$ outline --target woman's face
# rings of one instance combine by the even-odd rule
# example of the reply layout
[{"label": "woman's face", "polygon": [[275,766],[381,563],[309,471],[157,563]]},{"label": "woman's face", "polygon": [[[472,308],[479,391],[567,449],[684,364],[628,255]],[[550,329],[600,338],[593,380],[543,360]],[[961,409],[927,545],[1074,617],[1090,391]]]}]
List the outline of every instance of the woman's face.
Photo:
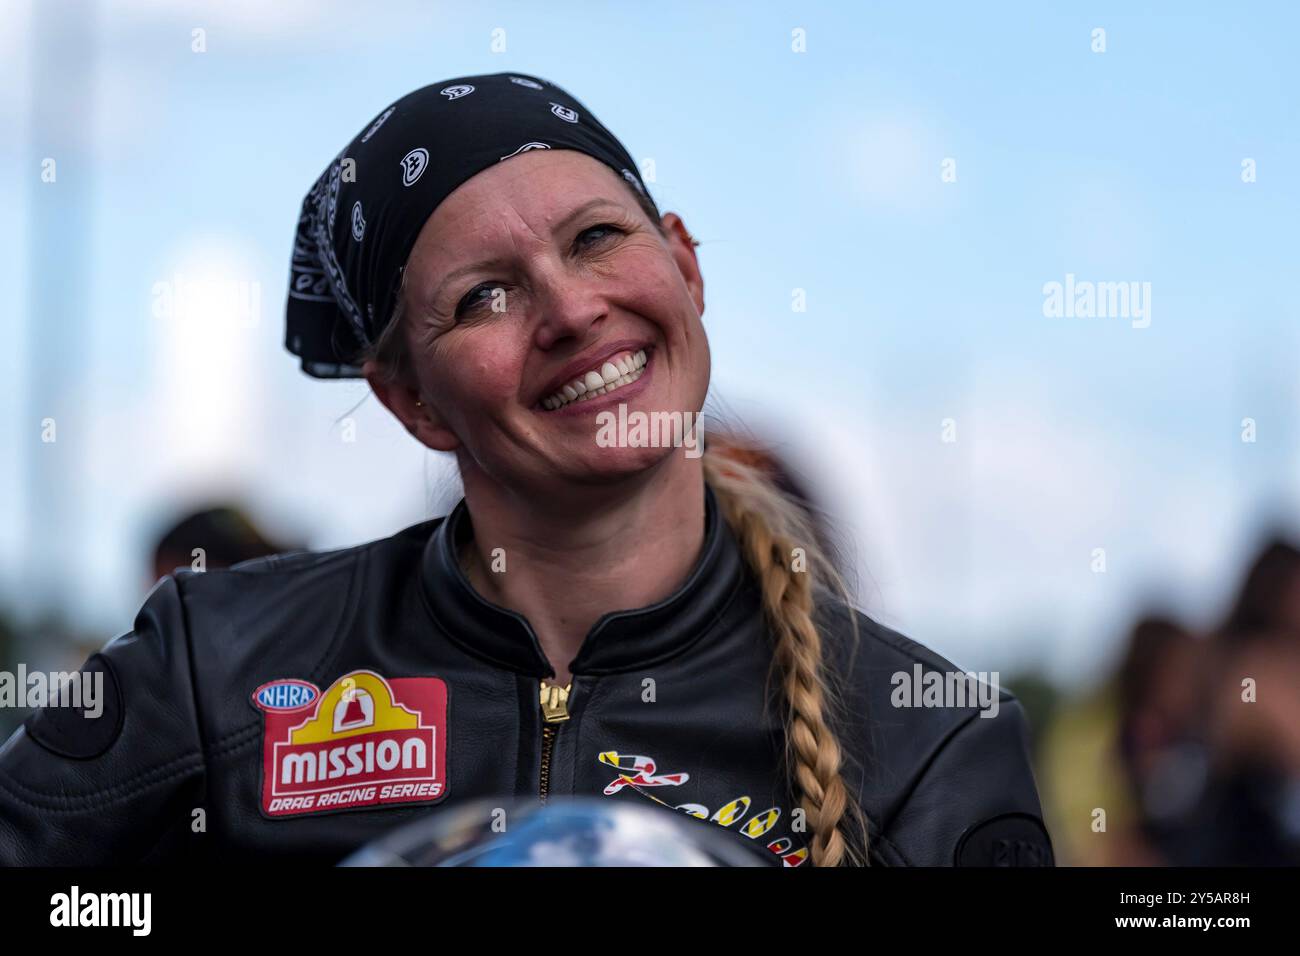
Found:
[{"label": "woman's face", "polygon": [[[506,487],[528,489],[563,483],[599,483],[641,472],[682,449],[646,447],[603,447],[597,440],[601,411],[658,412],[699,413],[709,382],[709,350],[702,324],[703,284],[688,233],[678,216],[666,214],[662,235],[617,174],[605,164],[574,150],[529,150],[473,176],[443,201],[425,224],[409,257],[404,282],[404,328],[417,382],[385,387],[368,368],[370,382],[386,405],[430,448],[457,451],[462,473],[474,467]],[[592,394],[607,362],[621,373],[604,394]]]}]

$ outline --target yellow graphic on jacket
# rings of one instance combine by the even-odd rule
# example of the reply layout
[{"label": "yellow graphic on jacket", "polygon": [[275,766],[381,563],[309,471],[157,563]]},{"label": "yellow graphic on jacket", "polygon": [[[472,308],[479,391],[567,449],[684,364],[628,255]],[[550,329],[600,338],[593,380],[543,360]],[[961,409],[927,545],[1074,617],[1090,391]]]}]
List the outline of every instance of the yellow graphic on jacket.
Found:
[{"label": "yellow graphic on jacket", "polygon": [[[746,818],[752,804],[751,796],[738,796],[711,814],[707,807],[698,803],[671,804],[650,792],[650,788],[681,786],[690,779],[690,773],[659,773],[655,759],[646,756],[621,754],[616,751],[603,751],[596,756],[599,762],[615,769],[619,775],[605,787],[603,793],[609,797],[627,787],[656,803],[701,819],[708,819],[720,826],[729,828]],[[783,815],[780,807],[769,807],[751,817],[736,829],[751,840],[766,837]],[[803,846],[796,847],[791,837],[783,836],[766,842],[767,849],[779,857],[785,867],[799,866],[808,859],[809,851]]]}]

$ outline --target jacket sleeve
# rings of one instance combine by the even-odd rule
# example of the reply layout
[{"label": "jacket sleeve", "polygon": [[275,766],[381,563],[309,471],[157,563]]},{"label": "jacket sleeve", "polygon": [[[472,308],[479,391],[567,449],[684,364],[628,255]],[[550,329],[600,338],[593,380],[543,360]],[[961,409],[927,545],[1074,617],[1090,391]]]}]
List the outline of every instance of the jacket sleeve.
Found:
[{"label": "jacket sleeve", "polygon": [[47,706],[33,714],[0,748],[0,866],[101,865],[167,861],[199,848],[202,827],[190,825],[203,816],[193,812],[203,807],[204,759],[193,689],[185,620],[178,582],[169,575],[154,588],[136,618],[132,632],[119,637],[89,659],[81,670],[83,688],[100,687],[93,701],[84,695],[79,703],[90,707]]},{"label": "jacket sleeve", "polygon": [[923,768],[912,789],[881,835],[881,851],[888,863],[927,866],[1054,866],[1051,840],[1041,820],[1041,808],[1029,758],[1027,721],[1020,703],[1007,694],[1001,700],[996,716],[986,717],[974,712],[955,728]]}]

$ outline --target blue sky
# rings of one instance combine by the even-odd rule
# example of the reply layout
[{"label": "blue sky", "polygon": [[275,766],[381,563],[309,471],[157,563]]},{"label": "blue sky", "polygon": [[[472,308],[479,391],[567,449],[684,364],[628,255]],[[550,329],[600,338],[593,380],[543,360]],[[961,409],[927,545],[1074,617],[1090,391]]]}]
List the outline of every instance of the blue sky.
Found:
[{"label": "blue sky", "polygon": [[[0,51],[18,79],[0,94],[7,229],[0,231],[0,271],[13,295],[3,318],[0,448],[0,600],[27,612],[42,593],[108,637],[126,628],[148,582],[139,549],[157,519],[204,494],[238,493],[266,523],[324,548],[370,540],[442,510],[447,464],[419,449],[358,385],[308,381],[279,345],[290,242],[301,196],[338,148],[389,101],[415,87],[456,75],[510,70],[538,74],[567,88],[617,134],[646,170],[661,208],[678,212],[701,242],[716,401],[779,440],[853,530],[868,610],[971,669],[1008,671],[1031,661],[1077,681],[1105,667],[1133,612],[1156,600],[1200,623],[1222,607],[1265,523],[1296,524],[1300,454],[1294,226],[1300,212],[1295,5],[1112,4],[656,3],[132,3],[7,3],[0,17]],[[1043,285],[1070,275],[1085,281],[1151,283],[1151,320],[1044,317]],[[155,285],[178,275],[259,290],[255,315],[236,323],[210,303],[177,320],[156,315]],[[32,518],[31,458],[44,452],[32,410],[48,399],[70,409],[60,443],[59,521]],[[84,189],[80,213],[52,227],[67,247],[36,257],[30,246],[49,189]],[[33,392],[32,343],[38,336],[68,362]],[[73,317],[44,309],[48,282],[75,282]],[[67,85],[73,108],[32,115],[49,83]],[[40,159],[58,155],[60,182],[40,183]],[[33,54],[37,15],[55,39]],[[338,419],[355,420],[356,442],[342,441]],[[192,29],[206,30],[206,53],[191,51]],[[1245,417],[1256,420],[1257,441],[1240,441]],[[1097,547],[1107,551],[1105,575],[1089,567]],[[805,290],[807,311],[791,311],[793,289]],[[806,30],[806,53],[791,50],[794,29]],[[1241,181],[1243,159],[1255,160],[1256,182]],[[1105,29],[1106,52],[1092,52],[1094,28]],[[954,422],[956,442],[940,441],[944,419]]]}]

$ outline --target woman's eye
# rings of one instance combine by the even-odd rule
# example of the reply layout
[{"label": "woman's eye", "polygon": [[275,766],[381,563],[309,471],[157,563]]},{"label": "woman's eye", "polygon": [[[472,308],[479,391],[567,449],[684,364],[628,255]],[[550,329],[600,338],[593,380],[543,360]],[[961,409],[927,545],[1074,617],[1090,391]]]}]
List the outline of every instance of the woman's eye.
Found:
[{"label": "woman's eye", "polygon": [[[612,223],[603,223],[588,228],[579,233],[575,241],[575,248],[580,249],[591,247],[614,236],[626,234],[626,230]],[[497,289],[503,288],[500,284],[486,283],[472,288],[457,304],[455,313],[458,317],[469,310],[477,309],[486,303],[490,303]]]},{"label": "woman's eye", "polygon": [[[468,310],[491,300],[493,293],[501,286],[490,284],[480,284],[469,291],[459,302],[456,309],[457,316]],[[487,293],[486,298],[480,293]]]},{"label": "woman's eye", "polygon": [[580,247],[589,246],[608,238],[612,235],[625,233],[623,229],[611,223],[606,223],[590,227],[579,234],[574,244]]}]

